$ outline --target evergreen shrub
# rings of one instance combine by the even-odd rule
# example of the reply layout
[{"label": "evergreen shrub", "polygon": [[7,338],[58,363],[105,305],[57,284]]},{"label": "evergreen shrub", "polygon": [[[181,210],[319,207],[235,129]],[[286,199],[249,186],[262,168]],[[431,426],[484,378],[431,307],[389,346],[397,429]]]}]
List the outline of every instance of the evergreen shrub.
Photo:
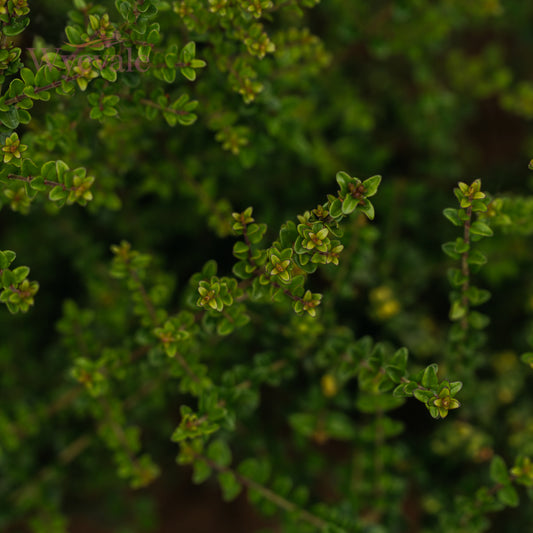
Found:
[{"label": "evergreen shrub", "polygon": [[[532,4],[523,1],[475,0],[171,0],[0,0],[0,221],[0,529],[5,532],[62,533],[84,531],[146,533],[170,530],[162,502],[169,497],[178,510],[172,532],[434,532],[529,531],[533,522],[533,286],[532,281],[533,183],[526,165],[532,150],[533,84],[530,65]],[[229,502],[222,522],[209,521],[214,497]],[[203,509],[188,519],[189,492],[194,493]],[[236,511],[244,507],[256,515],[241,521]]]}]

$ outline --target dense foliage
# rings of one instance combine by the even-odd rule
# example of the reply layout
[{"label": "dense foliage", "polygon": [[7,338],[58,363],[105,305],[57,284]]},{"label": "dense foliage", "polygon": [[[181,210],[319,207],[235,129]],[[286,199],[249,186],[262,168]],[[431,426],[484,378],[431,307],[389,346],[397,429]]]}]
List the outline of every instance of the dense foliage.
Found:
[{"label": "dense foliage", "polygon": [[[533,183],[526,165],[532,151],[533,85],[530,67],[532,5],[521,0],[379,0],[180,0],[52,1],[0,0],[0,208],[0,365],[0,530],[8,532],[60,533],[77,530],[82,515],[101,532],[161,532],[161,500],[185,500],[184,479],[203,486],[208,515],[213,489],[222,500],[249,501],[264,519],[240,522],[230,509],[224,519],[231,531],[336,532],[478,532],[512,527],[524,532],[533,521],[533,427],[531,375],[533,366],[533,287],[532,283]],[[224,531],[220,525],[188,527],[183,517],[175,519],[173,531]]]}]

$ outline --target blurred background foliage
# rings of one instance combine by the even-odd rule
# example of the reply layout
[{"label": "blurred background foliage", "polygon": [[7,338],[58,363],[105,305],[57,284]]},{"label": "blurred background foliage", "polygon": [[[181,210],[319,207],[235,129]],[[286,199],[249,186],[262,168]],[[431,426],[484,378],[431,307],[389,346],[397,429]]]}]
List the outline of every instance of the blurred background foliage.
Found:
[{"label": "blurred background foliage", "polygon": [[[84,337],[90,353],[111,345],[113,350],[135,350],[139,334],[124,286],[109,277],[110,246],[125,238],[139,251],[153,255],[150,283],[165,286],[168,310],[178,309],[190,276],[209,259],[216,259],[221,275],[232,271],[230,213],[253,205],[255,219],[268,224],[268,240],[275,238],[282,223],[313,207],[335,189],[334,175],[341,168],[355,176],[383,175],[373,224],[358,218],[346,223],[342,265],[322,268],[310,284],[324,295],[321,320],[301,319],[276,306],[252,319],[263,327],[203,345],[214,368],[249,363],[255,354],[300,362],[301,374],[291,366],[282,388],[265,387],[258,412],[250,398],[249,441],[235,444],[234,455],[267,446],[282,472],[285,466],[301,484],[324,483],[312,490],[326,500],[336,500],[340,484],[331,464],[353,454],[358,439],[349,434],[304,445],[297,434],[288,454],[286,409],[320,410],[329,396],[347,410],[351,396],[320,376],[328,371],[336,338],[370,336],[394,346],[407,346],[415,363],[446,365],[449,299],[446,272],[451,262],[442,252],[440,244],[457,236],[441,210],[456,203],[452,190],[459,180],[483,179],[483,189],[504,199],[504,210],[514,223],[481,244],[489,259],[477,282],[491,291],[492,299],[482,310],[491,317],[473,395],[445,421],[433,421],[416,401],[408,403],[396,413],[407,431],[383,451],[398,477],[380,472],[384,486],[382,501],[370,486],[365,495],[376,507],[357,509],[377,531],[437,531],[437,516],[452,502],[459,478],[463,494],[473,492],[484,480],[479,464],[488,462],[496,451],[512,461],[517,453],[532,454],[531,374],[518,357],[533,347],[533,288],[531,277],[533,216],[529,160],[533,152],[533,76],[531,66],[533,4],[519,0],[403,0],[399,1],[325,0],[311,8],[312,2],[276,2],[262,22],[277,50],[252,63],[262,90],[247,104],[233,85],[223,61],[238,49],[219,26],[202,31],[179,12],[187,2],[165,3],[168,15],[158,17],[162,35],[197,43],[197,56],[208,61],[195,83],[178,81],[199,104],[197,122],[189,127],[171,127],[162,120],[146,120],[134,106],[121,108],[118,118],[91,121],[84,93],[37,104],[23,138],[39,159],[63,159],[72,167],[85,166],[96,178],[93,201],[86,207],[58,208],[44,201],[27,208],[4,195],[0,215],[1,248],[12,249],[40,283],[35,306],[27,315],[0,314],[0,386],[5,423],[24,428],[24,446],[0,458],[11,472],[0,480],[0,526],[6,531],[26,531],[26,507],[62,508],[75,522],[98,524],[98,531],[164,531],[165,497],[182,498],[190,474],[173,467],[175,448],[167,439],[178,420],[176,406],[189,398],[167,385],[136,404],[135,423],[143,428],[143,445],[157,457],[163,474],[155,488],[131,493],[110,471],[109,451],[91,438],[90,402],[82,397],[63,398],[73,383],[68,370],[76,353],[73,331]],[[63,42],[71,1],[58,0],[31,3],[31,23],[18,44],[23,49],[43,43],[53,48]],[[505,516],[505,525],[522,531],[533,518],[526,504]],[[375,458],[356,453],[361,482],[371,485]],[[246,514],[229,529],[250,532],[257,519]],[[127,397],[144,384],[142,376],[121,384]],[[197,521],[186,532],[224,531]],[[362,413],[351,415],[355,433],[366,418]],[[128,74],[132,95],[142,74]],[[61,409],[58,398],[75,404],[74,412]],[[223,520],[231,522],[237,508],[229,506]],[[114,19],[118,16],[112,2],[102,2]],[[188,2],[207,11],[212,2]],[[307,460],[293,465],[300,448]],[[502,523],[495,517],[492,531],[499,531]],[[38,484],[26,486],[36,473]],[[153,353],[152,365],[163,365]]]}]

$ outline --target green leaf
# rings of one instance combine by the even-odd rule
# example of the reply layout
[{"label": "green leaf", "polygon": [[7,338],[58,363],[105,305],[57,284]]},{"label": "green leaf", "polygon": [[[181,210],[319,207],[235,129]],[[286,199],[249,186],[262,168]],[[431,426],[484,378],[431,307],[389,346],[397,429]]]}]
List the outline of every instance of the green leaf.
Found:
[{"label": "green leaf", "polygon": [[204,60],[197,59],[193,59],[190,63],[192,68],[196,69],[200,68],[204,68],[207,64]]},{"label": "green leaf", "polygon": [[358,206],[358,210],[366,215],[369,220],[373,220],[375,215],[375,213],[373,205],[370,201],[365,199],[364,203],[363,204]]},{"label": "green leaf", "polygon": [[342,194],[346,194],[348,190],[348,184],[354,180],[344,171],[339,171],[336,175],[336,180],[340,188]]},{"label": "green leaf", "polygon": [[24,158],[22,162],[21,171],[22,175],[29,177],[37,176],[39,173],[39,167],[34,163],[32,159],[28,158]]},{"label": "green leaf", "polygon": [[187,126],[191,125],[197,120],[197,116],[193,113],[189,113],[185,115],[178,115],[178,122],[182,125]]},{"label": "green leaf", "polygon": [[179,69],[181,70],[180,71],[183,76],[190,81],[195,81],[196,77],[196,71],[191,67],[183,67]]},{"label": "green leaf", "polygon": [[15,284],[18,284],[17,285],[21,283],[26,279],[29,274],[30,270],[30,268],[26,266],[19,266],[12,271],[15,279]]},{"label": "green leaf", "polygon": [[23,109],[21,109],[19,108],[18,112],[19,116],[19,120],[21,124],[29,124],[30,120],[31,122],[31,117],[30,113]]},{"label": "green leaf", "polygon": [[10,287],[10,286],[15,284],[15,276],[14,276],[12,271],[4,267],[1,278],[2,286],[5,287]]},{"label": "green leaf", "polygon": [[0,121],[3,125],[12,130],[16,129],[20,122],[19,118],[19,114],[16,106],[14,105],[9,107],[8,111],[0,111]]},{"label": "green leaf", "polygon": [[[19,309],[19,305],[13,303],[9,301],[5,303],[8,309],[11,314],[15,314],[18,313]],[[5,34],[5,26],[3,29],[3,30]]]},{"label": "green leaf", "polygon": [[160,32],[158,31],[154,28],[155,29],[151,29],[146,38],[146,42],[150,43],[151,44],[156,44],[159,42],[160,38]]},{"label": "green leaf", "polygon": [[483,329],[488,326],[490,322],[490,318],[486,315],[475,311],[470,311],[468,318],[468,323],[475,329]]},{"label": "green leaf", "polygon": [[528,352],[523,354],[522,354],[520,358],[523,363],[530,365],[533,369],[533,352]]},{"label": "green leaf", "polygon": [[78,29],[72,26],[66,26],[65,31],[66,34],[69,42],[73,44],[82,44],[83,40],[80,33]]},{"label": "green leaf", "polygon": [[6,36],[10,37],[15,36],[23,32],[28,25],[30,21],[29,17],[25,16],[26,17],[14,18],[13,21],[10,25],[4,25],[2,28],[2,33]]},{"label": "green leaf", "polygon": [[17,104],[17,108],[20,109],[29,109],[33,107],[33,103],[32,99],[37,99],[37,97],[33,86],[26,86],[23,92],[28,98],[21,99]]},{"label": "green leaf", "polygon": [[140,61],[146,64],[149,60],[151,51],[151,47],[148,45],[140,45],[138,49],[138,56]]},{"label": "green leaf", "polygon": [[395,383],[400,383],[400,382],[402,378],[405,374],[405,370],[402,369],[397,366],[389,365],[388,364],[385,368],[386,373],[390,380],[394,382]]},{"label": "green leaf", "polygon": [[57,179],[56,168],[55,161],[49,161],[42,165],[41,170],[41,174],[45,180],[49,180],[54,181]]},{"label": "green leaf", "polygon": [[453,397],[462,389],[463,385],[463,383],[459,381],[455,381],[450,383],[450,395]]},{"label": "green leaf", "polygon": [[23,94],[24,87],[24,83],[21,79],[15,78],[10,84],[7,92],[7,96],[11,98],[16,97]]},{"label": "green leaf", "polygon": [[426,403],[426,402],[434,397],[434,394],[430,391],[423,390],[419,389],[415,389],[413,392],[414,397],[418,400],[424,403]]},{"label": "green leaf", "polygon": [[465,316],[466,312],[466,308],[462,306],[461,301],[457,300],[452,303],[452,304],[449,315],[450,320],[455,321],[460,319]]},{"label": "green leaf", "polygon": [[473,222],[470,228],[470,232],[474,235],[484,236],[485,237],[489,237],[493,235],[493,231],[492,230],[488,225],[484,223],[479,221],[474,221],[476,222]]},{"label": "green leaf", "polygon": [[472,306],[477,306],[482,304],[489,300],[491,296],[491,294],[489,291],[472,286],[465,292]]},{"label": "green leaf", "polygon": [[233,331],[235,326],[234,325],[231,321],[224,317],[218,322],[217,327],[217,331],[218,335],[223,336],[231,334]]},{"label": "green leaf", "polygon": [[175,113],[163,111],[163,116],[168,124],[168,125],[172,127],[176,125],[178,122],[178,117]]},{"label": "green leaf", "polygon": [[460,237],[458,237],[455,242],[455,250],[458,254],[462,254],[466,252],[470,249],[470,245],[464,241],[464,239]]},{"label": "green leaf", "polygon": [[217,271],[217,265],[216,261],[211,259],[211,260],[207,261],[203,267],[202,269],[202,273],[206,278],[210,278],[216,275]]},{"label": "green leaf", "polygon": [[3,269],[8,268],[10,263],[6,254],[4,251],[0,251],[0,269]]},{"label": "green leaf", "polygon": [[309,437],[312,435],[315,430],[316,422],[316,416],[310,413],[294,413],[289,416],[289,423],[296,432],[304,436]]},{"label": "green leaf", "polygon": [[468,264],[471,265],[482,265],[486,263],[487,259],[485,255],[481,252],[477,250],[473,250],[469,253],[468,260]]},{"label": "green leaf", "polygon": [[103,115],[108,117],[112,117],[117,115],[118,114],[118,110],[116,108],[108,106],[105,106],[103,110]]},{"label": "green leaf", "polygon": [[289,494],[293,486],[293,481],[291,477],[287,475],[276,476],[271,485],[273,491],[283,497],[287,497]]},{"label": "green leaf", "polygon": [[490,466],[490,476],[492,481],[505,485],[507,485],[510,481],[508,470],[504,461],[502,457],[495,455],[492,460]]},{"label": "green leaf", "polygon": [[98,107],[93,107],[91,110],[90,114],[89,112],[89,118],[91,118],[93,120],[100,120],[104,115],[103,111]]},{"label": "green leaf", "polygon": [[164,60],[167,67],[172,68],[176,65],[178,58],[178,48],[176,44],[171,44],[168,48],[165,55]]},{"label": "green leaf", "polygon": [[480,199],[474,199],[472,202],[472,211],[475,212],[486,212],[488,209],[488,207],[484,200]]},{"label": "green leaf", "polygon": [[59,183],[64,183],[64,175],[67,170],[69,170],[69,166],[63,161],[62,160],[58,160],[55,162],[56,166],[56,173]]},{"label": "green leaf", "polygon": [[422,379],[422,385],[427,388],[432,389],[436,389],[439,383],[437,375],[438,368],[437,364],[433,363],[427,367],[424,371]]},{"label": "green leaf", "polygon": [[249,279],[252,275],[252,273],[248,271],[247,267],[249,266],[249,262],[242,260],[244,261],[239,261],[233,265],[232,271],[235,276],[242,279]]},{"label": "green leaf", "polygon": [[194,484],[199,484],[205,481],[211,476],[212,470],[207,463],[203,459],[199,459],[194,461],[193,473],[192,480]]},{"label": "green leaf", "polygon": [[336,198],[331,204],[329,210],[331,217],[336,218],[337,218],[341,217],[343,213],[342,210],[342,204],[340,199]]},{"label": "green leaf", "polygon": [[352,213],[356,208],[358,206],[359,200],[350,195],[347,195],[342,203],[342,212],[344,215],[348,215]]},{"label": "green leaf", "polygon": [[271,467],[268,461],[264,459],[248,458],[241,462],[237,470],[241,474],[245,477],[250,479],[260,484],[265,484],[269,479],[271,472]]},{"label": "green leaf", "polygon": [[415,390],[418,388],[418,385],[416,381],[410,381],[407,383],[405,383],[404,387],[405,393],[409,395],[413,395]]},{"label": "green leaf", "polygon": [[433,405],[426,405],[432,418],[436,419],[440,418],[440,413],[437,407]]},{"label": "green leaf", "polygon": [[16,257],[16,253],[13,251],[9,250],[5,250],[2,252],[7,259],[8,263],[8,266],[14,261]]},{"label": "green leaf", "polygon": [[55,186],[50,192],[49,195],[49,199],[52,201],[58,201],[62,200],[66,198],[68,194],[66,190],[64,190],[62,186],[58,185],[59,186]]},{"label": "green leaf", "polygon": [[222,490],[223,496],[224,501],[228,502],[234,500],[239,494],[242,488],[240,484],[234,474],[230,471],[223,471],[218,476],[218,480]]},{"label": "green leaf", "polygon": [[109,67],[103,68],[100,72],[102,78],[110,82],[115,82],[117,79],[117,71],[113,68],[110,65]]},{"label": "green leaf", "polygon": [[370,197],[376,194],[382,178],[380,175],[375,175],[363,181],[363,185],[365,190],[364,195],[366,197]]},{"label": "green leaf", "polygon": [[249,246],[245,243],[241,241],[236,241],[233,248],[233,253],[235,257],[242,260],[247,258],[249,250],[250,250]]},{"label": "green leaf", "polygon": [[442,245],[442,249],[446,254],[447,255],[453,259],[456,260],[460,259],[461,255],[460,254],[456,252],[456,243],[454,242],[447,242],[443,244]]},{"label": "green leaf", "polygon": [[393,396],[398,398],[402,398],[411,396],[411,394],[405,391],[405,384],[401,383],[403,384],[398,385],[393,391]]},{"label": "green leaf", "polygon": [[343,413],[337,412],[330,412],[325,416],[324,429],[327,435],[338,440],[351,440],[355,438],[356,434],[355,426],[352,420],[348,416]]},{"label": "green leaf", "polygon": [[444,216],[449,220],[456,226],[461,226],[464,224],[463,223],[459,217],[457,209],[450,208],[446,208],[443,212]]},{"label": "green leaf", "polygon": [[180,54],[180,59],[181,57],[182,61],[187,63],[194,59],[196,52],[196,46],[194,41],[191,41],[186,44],[182,50]]},{"label": "green leaf", "polygon": [[499,490],[497,494],[498,500],[505,505],[512,507],[517,507],[519,503],[519,497],[517,492],[515,488],[511,485],[507,485]]},{"label": "green leaf", "polygon": [[247,234],[248,238],[252,244],[258,244],[262,240],[265,229],[266,231],[266,227],[264,224],[260,224],[252,223],[247,228]]},{"label": "green leaf", "polygon": [[214,461],[218,465],[222,467],[226,467],[230,465],[232,458],[231,450],[228,446],[227,442],[221,439],[216,439],[208,445],[207,453],[207,457]]}]

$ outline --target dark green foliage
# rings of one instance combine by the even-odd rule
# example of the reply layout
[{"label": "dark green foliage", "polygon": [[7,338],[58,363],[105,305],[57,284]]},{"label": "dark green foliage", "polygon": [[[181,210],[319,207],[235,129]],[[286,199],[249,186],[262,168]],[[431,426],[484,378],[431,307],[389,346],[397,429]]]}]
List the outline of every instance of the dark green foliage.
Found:
[{"label": "dark green foliage", "polygon": [[[507,528],[526,531],[533,520],[533,429],[531,373],[533,366],[533,286],[531,282],[533,206],[527,163],[531,156],[533,93],[529,66],[532,7],[526,2],[489,0],[390,1],[334,0],[150,0],[54,1],[0,0],[0,208],[0,301],[6,305],[0,318],[0,530],[10,532],[65,533],[82,502],[101,522],[100,529],[136,533],[159,530],[155,499],[177,479],[218,486],[220,499],[228,502],[245,497],[277,532],[477,532]],[[231,530],[251,530],[250,525],[230,524]]]}]

